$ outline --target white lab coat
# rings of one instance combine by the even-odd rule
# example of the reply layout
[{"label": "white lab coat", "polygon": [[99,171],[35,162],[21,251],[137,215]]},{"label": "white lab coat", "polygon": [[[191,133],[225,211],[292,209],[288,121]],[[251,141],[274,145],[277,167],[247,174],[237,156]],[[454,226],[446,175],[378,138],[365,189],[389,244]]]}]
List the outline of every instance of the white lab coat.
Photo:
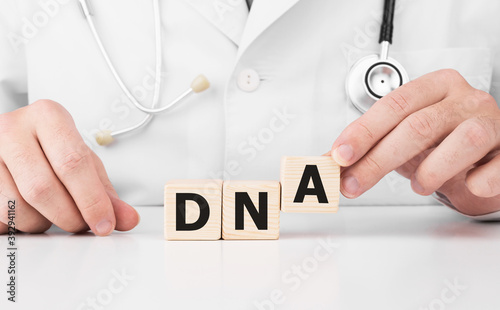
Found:
[{"label": "white lab coat", "polygon": [[[156,117],[148,127],[118,140],[109,147],[98,147],[92,138],[97,129],[118,129],[135,124],[145,116],[127,101],[106,66],[75,0],[1,0],[0,5],[0,112],[6,112],[43,98],[52,99],[64,105],[72,115],[84,139],[103,161],[112,180],[122,198],[133,205],[162,204],[163,186],[167,180],[180,178],[279,179],[280,158],[285,155],[319,155],[327,152],[342,129],[360,115],[346,99],[345,78],[351,64],[364,55],[379,52],[378,37],[383,1],[281,0],[255,0],[249,17],[244,0],[160,0],[162,27],[164,78],[161,91],[161,104],[166,104],[185,90],[196,75],[203,72],[210,80],[212,87],[205,92],[194,96],[174,109]],[[500,2],[495,0],[423,0],[407,1],[399,0],[396,9],[394,37],[391,55],[405,66],[411,79],[441,68],[455,68],[476,88],[489,91],[499,99]],[[154,72],[154,33],[151,1],[129,0],[93,1],[96,26],[113,61],[126,84],[144,105],[151,105]],[[413,194],[407,181],[392,172],[368,193],[353,201],[343,200],[341,204],[432,204],[432,199]],[[250,83],[253,91],[243,91],[237,81],[246,83],[240,73],[246,69],[254,70]]]}]

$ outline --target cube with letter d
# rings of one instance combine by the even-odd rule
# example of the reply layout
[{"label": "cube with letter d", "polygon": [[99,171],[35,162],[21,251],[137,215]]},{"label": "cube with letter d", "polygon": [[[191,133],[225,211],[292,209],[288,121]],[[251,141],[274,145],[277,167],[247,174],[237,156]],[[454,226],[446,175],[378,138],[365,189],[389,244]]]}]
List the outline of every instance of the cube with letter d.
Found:
[{"label": "cube with letter d", "polygon": [[222,237],[227,240],[242,239],[279,239],[280,193],[280,183],[276,181],[225,181],[223,187],[223,208]]},{"label": "cube with letter d", "polygon": [[221,220],[222,198],[222,180],[173,180],[166,183],[165,188],[165,239],[170,240],[217,240],[221,238]]},{"label": "cube with letter d", "polygon": [[281,164],[281,183],[282,189],[281,206],[281,210],[285,212],[297,212],[318,213],[337,212],[340,192],[340,166],[329,156],[313,156],[309,157],[283,157]]}]

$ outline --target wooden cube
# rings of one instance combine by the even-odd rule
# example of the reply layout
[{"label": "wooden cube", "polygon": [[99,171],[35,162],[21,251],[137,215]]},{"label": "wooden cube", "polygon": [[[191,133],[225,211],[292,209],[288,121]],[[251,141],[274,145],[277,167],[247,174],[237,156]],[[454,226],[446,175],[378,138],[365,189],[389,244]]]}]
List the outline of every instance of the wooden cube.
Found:
[{"label": "wooden cube", "polygon": [[223,186],[222,237],[229,240],[240,239],[279,239],[280,194],[280,183],[276,181],[225,181]]},{"label": "wooden cube", "polygon": [[222,180],[173,180],[166,183],[165,188],[165,239],[170,240],[217,240],[221,238],[221,229],[222,189]]},{"label": "wooden cube", "polygon": [[316,156],[312,157],[283,157],[281,164],[281,184],[282,188],[281,203],[281,210],[285,212],[329,213],[333,212],[337,212],[340,192],[340,166],[329,156]]}]

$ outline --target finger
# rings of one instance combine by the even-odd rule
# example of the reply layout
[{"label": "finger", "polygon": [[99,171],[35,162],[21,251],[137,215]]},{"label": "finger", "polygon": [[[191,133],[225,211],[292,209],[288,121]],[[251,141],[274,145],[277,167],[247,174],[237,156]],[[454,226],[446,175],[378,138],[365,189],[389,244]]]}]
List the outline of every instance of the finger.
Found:
[{"label": "finger", "polygon": [[496,196],[500,194],[500,156],[497,155],[492,159],[488,162],[480,166],[470,170],[467,175],[465,184],[470,191],[475,195],[479,197],[489,198]]},{"label": "finger", "polygon": [[432,104],[442,101],[447,95],[449,91],[449,84],[454,86],[466,84],[465,80],[455,71],[451,70],[440,70],[423,76],[415,80],[403,85],[376,102],[368,111],[357,120],[350,124],[341,134],[334,143],[332,147],[332,156],[341,166],[349,166],[356,162],[366,154],[375,144],[392,130],[402,121],[411,114]]},{"label": "finger", "polygon": [[[71,117],[67,111],[59,105],[53,102],[41,102],[37,108],[31,111],[39,114],[35,128],[38,140],[47,158],[55,173],[72,197],[86,222],[96,235],[108,235],[115,229],[116,221],[112,204],[98,176],[90,151],[79,134]],[[51,122],[45,122],[50,115]]]},{"label": "finger", "polygon": [[[444,183],[437,191],[445,195],[456,209],[465,214],[470,215],[481,215],[496,211],[500,209],[500,196],[496,196],[492,199],[480,198],[472,193],[466,185],[469,182],[466,178],[466,172],[469,171],[469,175],[474,171],[473,167],[468,167],[463,171]],[[434,149],[429,149],[420,154],[396,170],[400,174],[409,179],[410,179],[418,167]],[[484,164],[496,157],[489,154],[478,162],[480,163],[485,160],[482,164]],[[490,153],[496,155],[500,155],[499,151]]]},{"label": "finger", "polygon": [[115,229],[119,231],[126,231],[130,230],[135,227],[139,223],[140,219],[138,212],[134,208],[123,201],[119,199],[118,195],[111,182],[108,176],[104,166],[101,160],[95,153],[91,151],[92,155],[97,171],[99,177],[109,196],[113,206],[116,220],[116,225]]},{"label": "finger", "polygon": [[15,201],[15,225],[18,230],[29,233],[39,233],[44,232],[51,227],[52,223],[43,216],[23,199],[16,186],[6,166],[0,162],[0,179],[1,177],[0,186],[0,222],[7,225],[9,221],[8,216],[9,206],[11,201]]},{"label": "finger", "polygon": [[0,235],[3,235],[8,233],[8,226],[6,224],[2,223],[0,223]]},{"label": "finger", "polygon": [[[6,127],[11,127],[16,134],[0,134],[0,156],[8,169],[22,198],[30,205],[36,209],[47,219],[64,230],[71,232],[76,232],[84,230],[87,226],[83,219],[72,198],[55,175],[45,157],[38,144],[30,133],[15,127],[16,126],[12,124]],[[29,126],[30,123],[23,121],[23,126]]]},{"label": "finger", "polygon": [[422,195],[429,195],[441,187],[445,182],[480,160],[494,148],[498,145],[497,134],[495,130],[497,121],[483,117],[467,120],[458,126],[422,163],[417,169],[415,173],[412,177],[412,187],[415,192]]},{"label": "finger", "polygon": [[437,191],[438,192],[444,194],[451,203],[453,207],[462,213],[471,216],[482,215],[497,211],[500,209],[500,195],[487,198],[479,197],[471,192],[465,182],[468,173],[473,167],[471,166],[444,183]]},{"label": "finger", "polygon": [[413,158],[396,169],[394,170],[398,173],[409,180],[411,177],[415,172],[418,167],[423,161],[434,149],[435,148],[431,148],[424,151]]},{"label": "finger", "polygon": [[440,142],[461,122],[462,118],[458,113],[454,113],[452,108],[454,103],[446,100],[439,104],[435,104],[414,113],[405,119],[393,130],[380,141],[364,157],[348,168],[344,175],[344,179],[346,183],[343,187],[343,193],[346,197],[353,198],[358,196],[371,188],[387,174],[401,166],[419,154]]}]

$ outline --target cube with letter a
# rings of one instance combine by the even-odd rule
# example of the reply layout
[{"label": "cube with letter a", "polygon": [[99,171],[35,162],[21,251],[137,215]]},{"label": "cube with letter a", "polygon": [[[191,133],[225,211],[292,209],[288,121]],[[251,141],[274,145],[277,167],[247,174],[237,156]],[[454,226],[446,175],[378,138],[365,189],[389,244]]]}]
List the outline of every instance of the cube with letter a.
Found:
[{"label": "cube with letter a", "polygon": [[165,239],[170,240],[217,240],[221,238],[221,229],[222,189],[222,180],[173,180],[166,183],[165,188]]},{"label": "cube with letter a", "polygon": [[323,213],[332,212],[337,212],[340,192],[340,166],[329,156],[308,156],[304,157],[283,157],[281,164],[281,184],[282,188],[281,201],[281,211],[286,212]]},{"label": "cube with letter a", "polygon": [[279,239],[280,194],[280,183],[276,181],[225,181],[223,186],[222,237],[227,240],[242,239]]}]

